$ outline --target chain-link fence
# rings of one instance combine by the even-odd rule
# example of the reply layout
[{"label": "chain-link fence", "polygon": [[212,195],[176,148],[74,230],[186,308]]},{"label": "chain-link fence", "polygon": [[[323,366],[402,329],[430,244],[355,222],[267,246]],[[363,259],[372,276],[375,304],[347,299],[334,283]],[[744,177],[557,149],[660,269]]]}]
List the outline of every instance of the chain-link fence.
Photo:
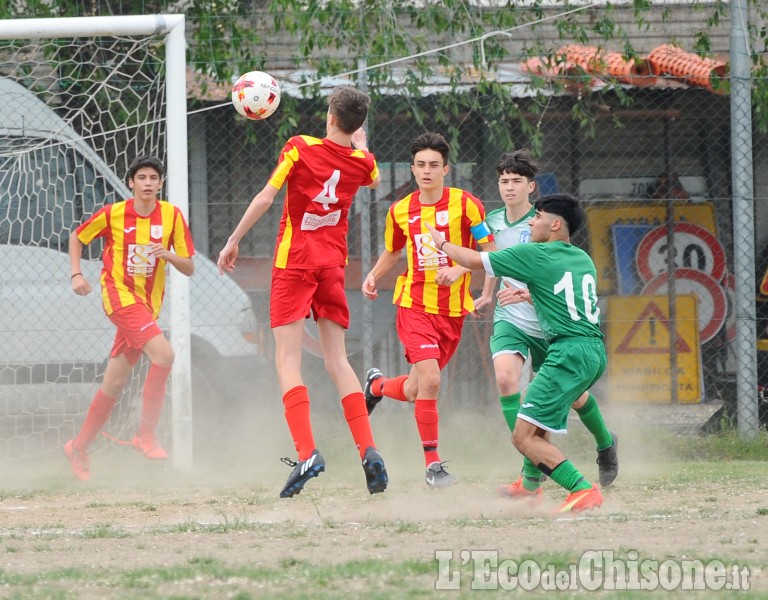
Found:
[{"label": "chain-link fence", "polygon": [[[364,275],[383,248],[384,221],[390,204],[414,189],[408,144],[426,128],[445,132],[453,148],[447,185],[468,189],[482,200],[487,211],[502,206],[494,167],[502,152],[525,147],[533,148],[539,165],[538,193],[565,192],[581,197],[586,210],[586,224],[573,240],[592,255],[598,270],[598,291],[610,366],[595,392],[602,405],[658,415],[657,406],[668,418],[690,428],[715,430],[735,414],[736,370],[744,356],[735,351],[736,332],[734,258],[746,250],[755,257],[754,290],[758,334],[752,357],[757,359],[758,383],[768,385],[767,337],[768,259],[768,156],[765,133],[753,134],[754,199],[750,199],[756,236],[734,230],[733,159],[749,160],[732,147],[730,97],[684,74],[642,75],[614,90],[595,93],[594,79],[560,70],[535,76],[559,78],[561,87],[548,89],[543,110],[540,98],[520,93],[530,55],[518,55],[504,101],[516,104],[516,118],[490,125],[484,113],[499,98],[476,89],[475,104],[437,122],[443,89],[426,90],[421,98],[404,98],[395,91],[375,94],[368,121],[370,147],[378,161],[383,184],[375,191],[361,191],[350,216],[347,294],[353,317],[347,340],[351,362],[361,377],[373,365],[393,376],[408,369],[395,330],[391,296],[396,272],[380,284],[380,298],[369,306],[359,292]],[[205,425],[236,418],[241,407],[260,401],[279,403],[268,314],[272,252],[282,208],[282,196],[241,243],[239,262],[232,278],[216,276],[212,264],[250,201],[267,181],[283,142],[277,118],[255,123],[241,118],[223,97],[194,86],[190,77],[189,151],[190,167],[190,224],[200,258],[193,291],[193,393],[199,397],[194,418]],[[93,360],[63,360],[61,356],[8,359],[0,372],[6,398],[18,397],[18,390],[32,384],[36,392],[18,409],[18,400],[3,400],[1,449],[9,456],[58,447],[78,423],[97,384],[112,336],[106,319],[94,312],[92,322],[102,321]],[[65,165],[51,187],[65,198],[69,171],[88,179],[88,172],[70,158],[41,161],[41,169],[7,152],[1,158],[0,229],[3,255],[15,264],[40,265],[38,258],[11,254],[30,245],[19,236],[40,219],[27,197],[7,191],[33,188],[52,174],[50,164]],[[488,344],[492,324],[487,318],[467,318],[459,351],[445,370],[440,402],[445,409],[497,412],[498,402]],[[65,334],[69,327],[60,294],[42,295],[29,285],[13,288],[7,274],[3,302],[28,302],[32,296],[39,305],[24,327],[15,322],[10,335],[32,340],[40,328],[33,314],[53,315],[55,323],[42,339]],[[285,105],[297,123],[294,132],[323,137],[327,95],[333,80],[311,92],[284,89]],[[314,324],[306,322],[304,370],[316,410],[340,411],[339,399],[322,366]],[[51,227],[42,244],[58,266],[38,277],[68,292],[64,232],[72,223]],[[5,50],[2,75],[33,90],[42,77],[23,70],[36,50]],[[127,159],[144,148],[118,146],[109,169],[121,175]],[[108,201],[118,184],[74,199],[84,217],[83,201]],[[65,106],[56,102],[77,90],[57,87],[48,104],[61,115]],[[213,305],[232,316],[194,324]],[[41,398],[59,393],[61,382],[84,384],[67,388],[53,404]],[[64,363],[77,367],[53,378],[50,373]],[[479,293],[483,274],[476,274],[472,286]],[[762,395],[755,389],[755,411]]]},{"label": "chain-link fence", "polygon": [[[163,35],[67,37],[49,26],[49,39],[9,39],[7,26],[0,49],[0,88],[4,100],[0,113],[0,258],[4,265],[0,280],[0,458],[15,458],[57,452],[77,431],[101,381],[116,331],[104,313],[99,287],[104,239],[98,238],[85,248],[80,270],[94,291],[83,298],[73,293],[67,249],[72,231],[104,205],[131,197],[125,178],[127,167],[138,156],[156,155],[168,160],[165,120],[166,96]],[[235,375],[259,367],[258,344],[254,334],[252,305],[247,294],[233,280],[222,278],[204,250],[197,254],[189,293],[192,366],[191,379],[198,446],[209,441],[206,429],[229,417],[227,398]],[[138,427],[145,363],[136,368],[105,430],[112,439],[130,440]],[[148,255],[147,243],[124,243],[130,263],[145,269]],[[170,291],[158,323],[166,331],[172,331],[169,306],[175,295]],[[148,32],[156,31],[156,21],[150,18]],[[163,438],[167,438],[169,420],[165,418]],[[10,24],[12,36],[20,31]]]},{"label": "chain-link fence", "polygon": [[[734,243],[752,244],[752,239],[734,239],[730,187],[729,99],[703,89],[627,89],[633,103],[626,109],[618,97],[603,96],[590,136],[572,119],[573,97],[554,97],[540,122],[539,193],[566,192],[582,198],[588,220],[574,241],[592,255],[598,270],[603,325],[610,364],[597,395],[611,405],[686,404],[693,423],[712,413],[695,405],[727,401],[731,416],[735,397]],[[424,130],[401,113],[388,113],[386,98],[375,102],[369,120],[369,141],[381,168],[382,186],[373,192],[361,192],[353,212],[349,240],[348,296],[354,317],[347,341],[352,361],[361,375],[373,364],[392,374],[406,371],[401,348],[393,327],[392,278],[373,308],[371,345],[364,354],[361,283],[368,265],[362,265],[363,245],[370,245],[374,261],[383,247],[384,220],[390,203],[415,189],[410,171],[409,142]],[[269,140],[268,124],[245,122],[229,110],[206,113],[207,147],[218,163],[209,167],[208,194],[210,254],[215,257],[255,192],[264,184],[275,161],[275,147],[249,141],[249,135]],[[445,371],[441,403],[474,409],[496,409],[497,399],[488,345],[491,323],[485,318],[467,319],[459,352]],[[502,205],[494,166],[502,152],[512,149],[493,144],[481,112],[458,116],[459,139],[451,139],[456,156],[446,183],[471,191],[483,200],[487,211]],[[253,298],[259,327],[268,328],[269,267],[281,206],[274,207],[241,243],[242,261],[234,275]],[[317,102],[306,102],[300,132],[322,137],[324,124]],[[517,123],[508,123],[519,149],[533,143]],[[755,219],[765,213],[765,188],[756,188]],[[321,362],[308,364],[307,381],[323,380]],[[765,164],[764,137],[756,137],[755,164]],[[360,230],[361,211],[370,211],[370,230]],[[676,249],[674,263],[667,261],[670,248]],[[483,274],[476,274],[473,285],[478,290]],[[765,323],[758,323],[760,338],[765,334]],[[761,383],[768,374],[760,371]]]}]

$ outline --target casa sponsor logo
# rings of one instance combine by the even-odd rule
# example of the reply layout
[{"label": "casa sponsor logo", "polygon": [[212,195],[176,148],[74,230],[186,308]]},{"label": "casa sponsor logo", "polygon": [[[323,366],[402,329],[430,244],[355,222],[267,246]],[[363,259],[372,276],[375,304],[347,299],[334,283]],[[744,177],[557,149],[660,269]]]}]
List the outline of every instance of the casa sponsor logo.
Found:
[{"label": "casa sponsor logo", "polygon": [[417,266],[420,271],[435,270],[443,266],[448,266],[448,258],[446,254],[438,249],[434,243],[431,234],[427,233],[425,234],[418,234],[414,236],[414,242],[417,260]]},{"label": "casa sponsor logo", "polygon": [[717,559],[688,558],[659,560],[641,557],[637,550],[629,550],[624,557],[617,557],[612,550],[590,550],[582,554],[576,562],[567,565],[544,563],[534,559],[518,560],[500,558],[498,550],[436,550],[435,555],[438,571],[434,588],[438,590],[459,590],[468,586],[472,590],[520,590],[563,591],[632,590],[733,591],[750,589],[750,568],[737,564],[727,564]]},{"label": "casa sponsor logo", "polygon": [[149,246],[142,244],[129,244],[127,249],[126,266],[126,273],[132,276],[150,276],[153,272],[157,261],[156,256],[152,254]]}]

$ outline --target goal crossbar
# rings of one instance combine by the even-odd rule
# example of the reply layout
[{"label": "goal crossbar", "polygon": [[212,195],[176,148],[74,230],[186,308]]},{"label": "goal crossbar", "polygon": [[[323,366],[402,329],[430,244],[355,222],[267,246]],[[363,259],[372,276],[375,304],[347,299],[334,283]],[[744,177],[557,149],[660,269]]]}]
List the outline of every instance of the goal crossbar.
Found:
[{"label": "goal crossbar", "polygon": [[101,36],[115,36],[119,35],[134,36],[166,35],[180,24],[184,25],[184,15],[140,15],[136,16],[108,16],[31,19],[18,19],[0,20],[0,39],[42,39],[55,37]]}]

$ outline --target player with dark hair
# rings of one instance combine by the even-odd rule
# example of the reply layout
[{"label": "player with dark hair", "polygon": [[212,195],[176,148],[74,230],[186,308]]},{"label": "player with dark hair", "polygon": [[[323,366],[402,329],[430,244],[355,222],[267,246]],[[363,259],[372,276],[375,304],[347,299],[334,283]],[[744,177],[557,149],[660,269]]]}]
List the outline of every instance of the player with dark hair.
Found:
[{"label": "player with dark hair", "polygon": [[301,135],[290,138],[282,149],[278,163],[266,185],[253,199],[218,258],[219,271],[233,271],[242,238],[270,207],[281,188],[286,187],[285,202],[276,243],[270,295],[270,321],[276,344],[276,366],[283,397],[286,418],[298,455],[298,461],[283,460],[294,467],[279,496],[290,497],[300,493],[307,481],[325,471],[325,462],[315,445],[310,418],[310,398],[301,373],[302,347],[305,319],[312,315],[317,323],[325,366],[340,395],[345,417],[362,460],[368,491],[372,494],[385,491],[388,481],[383,459],[375,447],[361,385],[347,359],[344,336],[350,320],[344,285],[347,251],[348,213],[355,195],[362,185],[373,189],[379,185],[378,168],[374,156],[368,151],[364,123],[371,100],[365,93],[350,87],[339,87],[331,93],[326,120],[326,137],[322,139]]},{"label": "player with dark hair", "polygon": [[410,147],[412,158],[411,169],[418,186],[417,191],[393,203],[387,215],[385,235],[385,250],[367,276],[361,289],[367,299],[377,298],[377,281],[397,264],[403,248],[407,259],[407,271],[398,278],[393,300],[398,306],[396,325],[399,338],[404,347],[406,359],[412,366],[409,374],[386,379],[378,368],[368,369],[364,388],[369,414],[384,396],[414,403],[414,413],[426,462],[426,483],[432,487],[443,487],[455,482],[455,477],[447,472],[438,454],[438,417],[437,404],[442,370],[451,359],[459,343],[465,316],[474,310],[473,300],[469,290],[470,274],[467,269],[454,264],[435,245],[425,224],[432,223],[457,244],[473,248],[477,242],[484,248],[492,248],[492,237],[484,223],[484,209],[481,201],[463,189],[444,187],[444,179],[450,169],[447,163],[450,147],[441,134],[425,133],[416,138]]},{"label": "player with dark hair", "polygon": [[[502,411],[510,431],[514,432],[521,400],[520,381],[525,360],[530,356],[532,373],[538,371],[546,355],[548,346],[532,304],[519,301],[518,290],[527,290],[526,283],[504,276],[497,298],[498,302],[494,314],[494,326],[490,347]],[[536,184],[534,179],[539,169],[527,148],[503,154],[496,167],[499,191],[505,206],[488,213],[486,223],[493,234],[497,249],[503,249],[529,242],[531,238],[529,222],[536,215],[529,196],[535,191]],[[615,435],[608,431],[595,398],[586,391],[572,406],[596,440],[601,486],[611,485],[618,473],[617,444]],[[524,459],[521,476],[513,483],[498,487],[501,495],[536,503],[543,499],[541,489],[542,473],[530,460]],[[497,279],[487,276],[484,298],[489,297]],[[478,311],[482,309],[482,299],[475,303]]]},{"label": "player with dark hair", "polygon": [[118,329],[101,385],[92,401],[84,422],[76,437],[66,443],[64,449],[76,478],[83,480],[91,478],[87,450],[106,422],[133,368],[143,352],[149,357],[150,364],[143,390],[143,405],[139,429],[131,444],[149,459],[166,459],[168,454],[157,442],[155,432],[163,407],[167,382],[174,359],[173,349],[157,324],[165,289],[165,267],[167,262],[186,276],[194,273],[193,255],[194,250],[190,231],[180,210],[169,203],[157,199],[163,183],[164,170],[161,161],[154,157],[143,157],[135,160],[129,167],[126,180],[135,197],[121,202],[106,205],[78,227],[69,240],[72,290],[82,297],[92,292],[91,286],[81,272],[82,247],[99,237],[104,237],[103,268],[101,277],[102,301],[105,312]]},{"label": "player with dark hair", "polygon": [[549,345],[546,357],[538,373],[529,386],[519,411],[512,438],[514,446],[540,470],[568,491],[569,495],[557,513],[578,512],[602,506],[603,497],[598,487],[589,482],[547,437],[547,433],[565,433],[567,424],[567,416],[574,398],[578,398],[598,380],[606,367],[606,352],[599,324],[600,311],[597,305],[595,264],[585,252],[570,243],[571,236],[577,231],[583,220],[583,213],[577,199],[565,194],[553,194],[542,198],[535,203],[535,216],[530,220],[531,242],[493,252],[483,253],[456,245],[428,225],[436,246],[458,263],[469,269],[484,268],[489,275],[512,277],[528,285],[528,291],[519,290],[518,297],[532,300],[543,333]]}]

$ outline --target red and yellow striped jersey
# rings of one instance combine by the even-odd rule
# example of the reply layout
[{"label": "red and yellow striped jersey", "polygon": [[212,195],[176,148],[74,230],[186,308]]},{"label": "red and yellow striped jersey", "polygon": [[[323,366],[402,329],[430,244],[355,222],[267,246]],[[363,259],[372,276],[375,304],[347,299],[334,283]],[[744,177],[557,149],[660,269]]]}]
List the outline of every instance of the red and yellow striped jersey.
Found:
[{"label": "red and yellow striped jersey", "polygon": [[393,302],[404,308],[415,308],[431,314],[458,317],[473,311],[474,306],[470,290],[471,273],[465,274],[450,286],[444,286],[434,283],[438,268],[454,264],[443,251],[436,248],[424,223],[429,222],[445,235],[446,240],[457,245],[473,248],[479,243],[486,243],[494,239],[484,223],[485,211],[480,200],[466,191],[455,188],[444,188],[443,197],[434,205],[420,204],[418,190],[391,205],[386,222],[385,241],[386,249],[393,253],[406,248],[407,271],[398,277]]},{"label": "red and yellow striped jersey", "polygon": [[360,187],[370,185],[378,175],[378,167],[372,153],[339,145],[329,140],[302,135],[293,137],[285,144],[268,184],[278,189],[287,183],[284,208],[276,243],[274,264],[278,268],[312,269],[346,265],[348,256],[347,245],[348,213],[355,195]]},{"label": "red and yellow striped jersey", "polygon": [[158,201],[156,207],[149,216],[143,217],[136,214],[133,198],[119,203],[105,205],[77,228],[76,235],[83,244],[88,244],[98,237],[104,237],[103,267],[100,279],[104,309],[107,315],[120,308],[139,303],[145,304],[156,319],[160,313],[165,289],[165,260],[157,258],[149,252],[149,243],[161,243],[167,249],[173,249],[180,257],[191,257],[195,253],[190,231],[182,214],[177,207],[165,201]]}]

